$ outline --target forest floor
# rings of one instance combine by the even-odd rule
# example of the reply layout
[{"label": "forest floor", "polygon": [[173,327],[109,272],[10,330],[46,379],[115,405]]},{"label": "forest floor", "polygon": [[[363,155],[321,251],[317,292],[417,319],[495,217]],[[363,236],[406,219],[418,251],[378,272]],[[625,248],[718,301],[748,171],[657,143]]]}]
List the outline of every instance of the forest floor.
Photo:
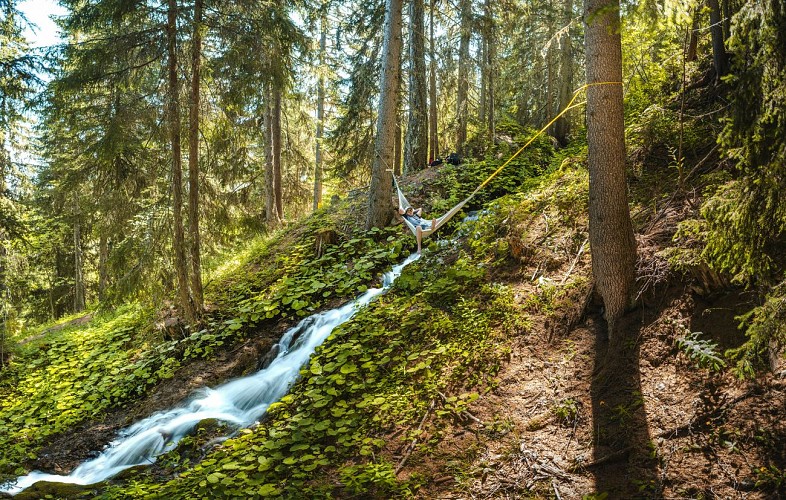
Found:
[{"label": "forest floor", "polygon": [[[635,308],[623,318],[620,332],[622,356],[607,357],[608,340],[601,307],[592,290],[590,256],[584,245],[586,226],[577,222],[572,247],[565,235],[548,236],[555,229],[539,219],[528,230],[528,242],[508,240],[518,262],[497,269],[492,279],[510,285],[524,310],[530,297],[542,292],[544,280],[567,291],[552,309],[529,312],[529,331],[508,340],[509,358],[496,377],[498,382],[447,427],[433,428],[428,412],[420,423],[426,445],[415,446],[390,436],[385,454],[397,466],[397,478],[420,483],[415,495],[424,498],[546,498],[567,499],[600,498],[781,498],[786,484],[786,425],[782,417],[786,402],[786,371],[781,367],[750,382],[737,380],[729,371],[697,367],[676,342],[693,331],[716,343],[718,352],[739,346],[745,339],[734,318],[750,308],[751,298],[736,288],[702,289],[692,278],[671,273],[661,253],[671,243],[677,224],[697,205],[694,200],[673,200],[638,225],[640,293]],[[81,461],[95,454],[122,428],[137,419],[179,403],[198,387],[217,384],[254,369],[287,325],[283,323],[214,359],[191,363],[174,378],[163,382],[144,400],[52,440],[27,467],[66,474]],[[537,257],[524,251],[537,246]]]},{"label": "forest floor", "polygon": [[[672,276],[641,296],[636,309],[623,318],[620,335],[624,339],[623,356],[607,359],[606,323],[595,300],[585,300],[587,289],[575,291],[571,307],[561,313],[531,317],[532,331],[511,341],[510,360],[498,376],[499,385],[477,401],[463,421],[454,424],[434,451],[411,458],[402,475],[421,474],[432,479],[418,494],[423,498],[546,498],[569,499],[596,498],[782,498],[784,481],[779,472],[786,466],[786,424],[781,417],[786,406],[786,369],[749,381],[736,380],[727,370],[718,372],[697,367],[677,346],[677,340],[689,332],[702,332],[717,345],[720,353],[745,341],[734,317],[749,309],[749,298],[732,288],[704,295],[680,277]],[[671,236],[678,220],[673,214],[648,233],[639,236],[640,259],[654,259]],[[553,265],[551,275],[559,277],[571,272],[590,276],[590,257],[586,253],[572,262],[568,257]],[[519,298],[533,292],[537,268],[522,266],[512,284],[520,289]],[[639,262],[639,268],[652,268],[653,262]]]}]

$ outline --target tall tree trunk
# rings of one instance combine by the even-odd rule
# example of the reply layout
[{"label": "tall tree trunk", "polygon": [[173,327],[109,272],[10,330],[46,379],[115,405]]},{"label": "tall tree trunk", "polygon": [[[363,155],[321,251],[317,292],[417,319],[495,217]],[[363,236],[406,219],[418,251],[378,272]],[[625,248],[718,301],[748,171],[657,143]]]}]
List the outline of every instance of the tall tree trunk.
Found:
[{"label": "tall tree trunk", "polygon": [[727,74],[729,70],[728,56],[725,49],[724,37],[723,32],[723,28],[718,0],[707,0],[710,11],[710,31],[712,40],[713,56],[713,61],[716,73],[718,79]]},{"label": "tall tree trunk", "polygon": [[487,26],[487,35],[486,70],[487,74],[486,111],[486,127],[488,134],[488,144],[493,147],[495,140],[495,93],[494,88],[495,80],[494,76],[496,55],[495,26],[494,21],[493,0],[486,0],[485,6],[486,10]]},{"label": "tall tree trunk", "polygon": [[369,195],[369,202],[366,228],[383,227],[388,224],[392,216],[392,182],[391,171],[394,162],[398,96],[400,84],[401,36],[402,20],[402,0],[386,0],[385,30],[382,66],[381,91],[378,115],[374,157]]},{"label": "tall tree trunk", "polygon": [[693,9],[692,18],[692,27],[690,32],[689,41],[686,58],[686,62],[691,62],[696,61],[697,57],[698,42],[699,24],[699,14],[698,9]]},{"label": "tall tree trunk", "polygon": [[619,10],[619,0],[585,0],[586,75],[588,84],[603,82],[620,82],[590,86],[587,91],[587,122],[588,164],[590,176],[589,195],[589,224],[593,274],[597,288],[604,302],[612,345],[618,346],[615,328],[616,322],[626,310],[635,274],[636,247],[629,210],[626,181],[623,110],[622,67]]},{"label": "tall tree trunk", "polygon": [[272,111],[271,122],[272,144],[274,186],[275,206],[279,221],[284,220],[283,205],[282,166],[282,153],[281,112],[282,94],[281,88],[274,84],[273,91]]},{"label": "tall tree trunk", "polygon": [[468,100],[470,61],[470,55],[469,51],[470,47],[472,16],[472,5],[471,0],[460,0],[459,4],[460,18],[460,33],[459,52],[456,121],[456,149],[458,153],[464,154],[465,145],[467,138],[468,108]]},{"label": "tall tree trunk", "polygon": [[[558,111],[561,111],[567,107],[570,100],[573,83],[573,63],[572,46],[570,32],[569,28],[560,38],[560,65],[559,102]],[[569,114],[565,114],[558,119],[555,123],[554,132],[554,136],[563,146],[567,144],[570,131],[570,125]],[[563,22],[567,27],[571,23],[573,10],[573,0],[564,0],[563,9]]]},{"label": "tall tree trunk", "polygon": [[429,159],[432,160],[439,156],[437,113],[437,81],[435,48],[434,35],[434,13],[436,0],[432,0],[430,12],[429,29],[430,67],[429,90],[429,142],[430,148]]},{"label": "tall tree trunk", "polygon": [[427,166],[428,144],[427,77],[425,61],[425,18],[424,0],[410,0],[409,12],[410,18],[409,49],[410,62],[409,83],[409,109],[404,158],[405,171],[412,171],[421,170]]},{"label": "tall tree trunk", "polygon": [[486,19],[484,19],[482,23],[479,55],[478,59],[478,63],[480,75],[479,105],[478,108],[478,122],[483,126],[486,124],[486,94],[488,74],[486,68],[488,46],[487,39]]},{"label": "tall tree trunk", "polygon": [[731,10],[730,0],[722,0],[723,31],[723,35],[724,41],[728,40],[730,36],[731,23],[731,19],[732,15]]},{"label": "tall tree trunk", "polygon": [[182,169],[179,96],[180,91],[177,70],[177,0],[168,0],[167,24],[168,80],[168,121],[172,154],[172,192],[173,214],[173,248],[175,268],[178,282],[178,293],[181,310],[189,323],[194,323],[195,317],[189,285],[182,212]]},{"label": "tall tree trunk", "polygon": [[201,244],[199,214],[199,188],[200,180],[199,147],[200,92],[201,74],[202,22],[203,0],[194,0],[194,11],[192,49],[192,69],[189,108],[189,190],[188,213],[191,265],[191,291],[196,315],[200,315],[203,307],[203,289],[201,275]]},{"label": "tall tree trunk", "polygon": [[[77,218],[74,224],[73,234],[74,252],[74,293],[73,308],[74,312],[79,312],[84,310],[86,305],[85,294],[85,289],[83,273],[83,261],[82,250],[81,225]],[[78,203],[77,199],[74,203]]]},{"label": "tall tree trunk", "polygon": [[273,133],[272,128],[273,116],[273,96],[271,84],[267,83],[264,90],[265,100],[263,120],[264,138],[265,176],[266,224],[270,227],[276,227],[280,225],[281,221],[278,215],[276,204],[274,173],[273,146]]},{"label": "tall tree trunk", "polygon": [[394,157],[394,164],[393,171],[396,176],[401,176],[403,171],[402,167],[403,145],[403,130],[401,120],[401,115],[397,112],[395,132]]},{"label": "tall tree trunk", "polygon": [[99,240],[99,262],[98,267],[99,274],[98,291],[99,301],[105,300],[108,287],[109,279],[108,258],[109,260],[109,242],[107,237],[103,230]]},{"label": "tall tree trunk", "polygon": [[[547,77],[546,80],[546,94],[547,92],[546,105],[545,122],[547,123],[552,119],[555,114],[555,88],[556,72],[554,60],[555,59],[554,54],[553,44],[549,44],[546,54],[546,61],[545,59]],[[554,127],[553,124],[549,133],[554,136]]]},{"label": "tall tree trunk", "polygon": [[321,20],[320,51],[320,67],[317,92],[317,113],[316,136],[315,163],[315,170],[313,200],[313,209],[317,210],[320,206],[322,202],[322,189],[323,177],[322,144],[324,121],[325,85],[324,67],[325,63],[327,28],[327,16],[323,16]]}]

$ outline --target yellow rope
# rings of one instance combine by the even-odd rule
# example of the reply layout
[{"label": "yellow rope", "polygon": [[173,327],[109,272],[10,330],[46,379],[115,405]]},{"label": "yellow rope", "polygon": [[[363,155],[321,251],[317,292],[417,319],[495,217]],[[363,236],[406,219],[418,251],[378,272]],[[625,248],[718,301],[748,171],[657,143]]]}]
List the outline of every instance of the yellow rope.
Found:
[{"label": "yellow rope", "polygon": [[573,97],[566,107],[534,135],[517,151],[474,190],[470,196],[473,196],[484,187],[512,161],[538,137],[544,133],[549,127],[567,112],[586,103],[585,101],[573,104],[581,92],[592,86],[607,85],[611,85],[615,84],[622,85],[622,82],[596,82],[586,84],[575,91]]}]

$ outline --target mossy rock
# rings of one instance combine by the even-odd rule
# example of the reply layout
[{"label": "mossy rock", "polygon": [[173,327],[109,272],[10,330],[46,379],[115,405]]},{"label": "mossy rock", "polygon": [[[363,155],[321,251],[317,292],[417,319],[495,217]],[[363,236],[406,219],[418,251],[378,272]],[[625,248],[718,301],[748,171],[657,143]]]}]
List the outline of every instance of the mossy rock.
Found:
[{"label": "mossy rock", "polygon": [[39,481],[13,497],[19,500],[36,500],[44,498],[54,498],[58,499],[67,498],[79,498],[81,497],[88,498],[95,497],[93,492],[97,489],[97,485],[83,485],[44,481]]}]

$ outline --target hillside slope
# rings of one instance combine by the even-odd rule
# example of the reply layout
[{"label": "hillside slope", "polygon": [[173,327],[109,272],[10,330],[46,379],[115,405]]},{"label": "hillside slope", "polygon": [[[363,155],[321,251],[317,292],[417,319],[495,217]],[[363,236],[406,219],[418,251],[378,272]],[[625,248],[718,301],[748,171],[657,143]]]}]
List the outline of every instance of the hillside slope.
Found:
[{"label": "hillside slope", "polygon": [[[784,493],[784,382],[777,375],[762,376],[752,381],[736,381],[720,352],[743,343],[734,317],[751,307],[742,291],[686,273],[668,258],[681,243],[673,241],[680,223],[697,216],[695,194],[668,196],[656,207],[633,204],[639,244],[639,294],[635,308],[623,319],[628,351],[622,359],[605,359],[605,323],[592,285],[586,221],[587,176],[581,147],[555,154],[544,144],[482,197],[476,217],[450,225],[443,240],[431,243],[420,260],[406,268],[391,290],[337,330],[318,349],[289,395],[272,407],[262,422],[225,440],[226,427],[209,421],[150,467],[133,468],[106,482],[84,488],[40,483],[18,497],[181,498],[330,497],[515,498],[767,498]],[[90,326],[44,332],[19,353],[13,380],[5,374],[3,420],[9,428],[2,464],[6,477],[36,468],[65,473],[108,441],[118,428],[150,412],[171,406],[195,388],[256,369],[267,348],[296,318],[337,305],[374,282],[381,270],[409,254],[414,240],[399,226],[365,235],[354,232],[353,217],[362,220],[363,195],[355,195],[274,239],[257,245],[212,285],[212,327],[182,339],[167,340],[149,329],[150,312],[129,329],[130,320],[94,319]],[[462,197],[462,191],[492,168],[494,162],[419,174],[411,199],[439,209]],[[71,398],[99,406],[90,412],[75,402],[71,416],[32,388],[50,387],[54,375],[60,378],[66,394],[74,380],[130,388],[105,401],[89,389]],[[631,192],[669,192],[667,169],[634,176]],[[90,339],[96,353],[80,357],[90,331],[107,335],[106,344]],[[151,359],[145,384],[132,385],[140,359]]]}]

